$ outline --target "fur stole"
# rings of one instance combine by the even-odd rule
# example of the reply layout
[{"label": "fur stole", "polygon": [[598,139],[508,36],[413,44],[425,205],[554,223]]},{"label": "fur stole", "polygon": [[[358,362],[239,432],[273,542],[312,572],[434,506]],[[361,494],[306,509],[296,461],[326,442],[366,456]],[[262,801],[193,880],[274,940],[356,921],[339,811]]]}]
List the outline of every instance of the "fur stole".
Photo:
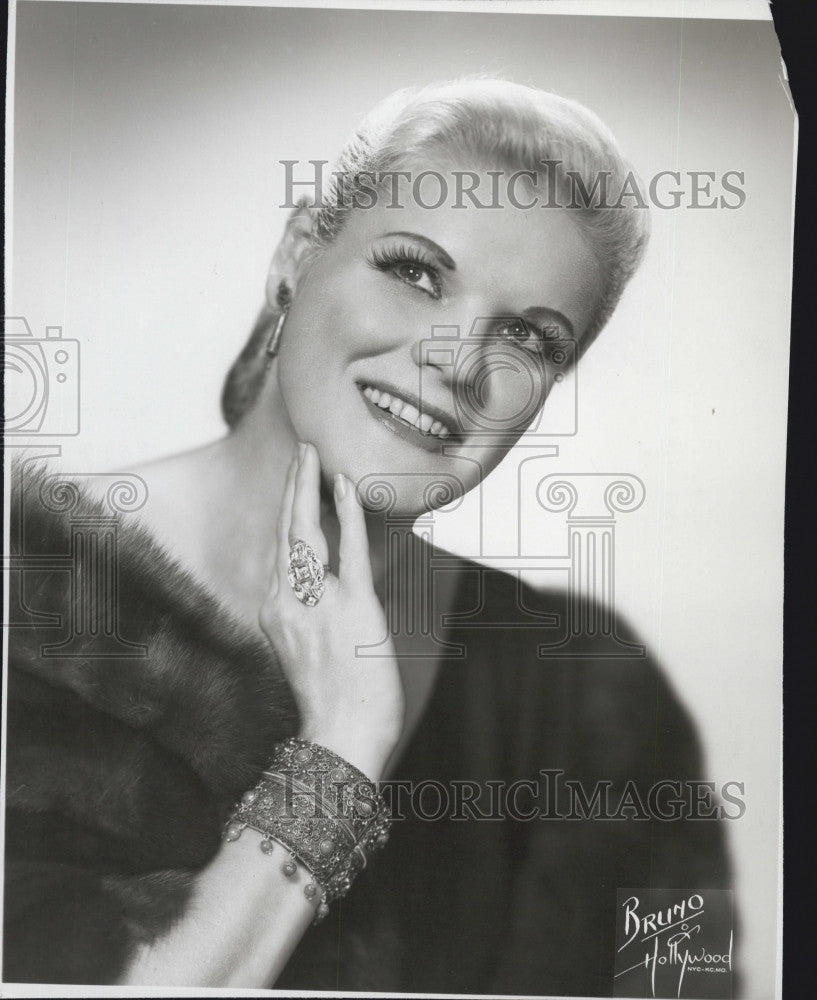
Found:
[{"label": "fur stole", "polygon": [[[183,909],[193,875],[217,851],[223,818],[241,792],[254,784],[275,743],[297,732],[297,711],[291,691],[269,646],[238,623],[201,584],[184,571],[128,513],[116,516],[80,486],[29,462],[15,467],[11,508],[11,542],[4,980],[13,981],[109,983],[118,977],[134,944],[160,934]],[[96,598],[107,602],[107,619],[82,604]]]},{"label": "fur stole", "polygon": [[[183,911],[193,877],[218,849],[221,824],[236,798],[256,781],[274,743],[297,732],[297,713],[290,689],[265,640],[249,633],[126,515],[99,525],[111,513],[79,488],[39,471],[16,470],[13,500],[7,787],[5,981],[111,983],[118,979],[135,944],[156,937]],[[430,823],[410,818],[394,827],[388,850],[376,857],[326,922],[307,932],[277,984],[279,988],[511,994],[606,994],[613,987],[615,886],[729,887],[731,878],[721,822]],[[537,659],[537,641],[558,641],[566,622],[564,593],[534,593],[504,573],[475,574],[464,560],[448,640],[468,646],[468,657],[446,666],[400,767],[400,777],[420,781],[527,779],[556,766],[591,788],[602,777],[619,787],[632,778],[646,790],[658,778],[700,778],[701,760],[694,724],[651,659]],[[101,590],[114,596],[115,620],[93,618],[86,600]],[[116,550],[115,571],[100,574],[101,538]]]}]

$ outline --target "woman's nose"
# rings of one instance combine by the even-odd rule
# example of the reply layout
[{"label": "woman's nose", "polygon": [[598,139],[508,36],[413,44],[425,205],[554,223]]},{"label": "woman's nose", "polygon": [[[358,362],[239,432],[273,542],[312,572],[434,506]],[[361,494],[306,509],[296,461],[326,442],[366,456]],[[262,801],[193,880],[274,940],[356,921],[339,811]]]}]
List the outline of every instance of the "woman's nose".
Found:
[{"label": "woman's nose", "polygon": [[441,325],[431,328],[429,336],[417,342],[413,348],[413,356],[419,370],[420,396],[443,405],[453,405],[459,409],[459,403],[472,392],[473,383],[479,369],[479,358],[482,352],[479,343],[470,336],[470,331],[454,325]]},{"label": "woman's nose", "polygon": [[493,321],[489,303],[480,295],[467,302],[459,302],[450,315],[440,315],[440,323],[430,326],[412,345],[412,357],[420,369],[436,374],[445,384],[454,385],[468,379],[474,368],[475,355],[483,352],[490,339]]}]

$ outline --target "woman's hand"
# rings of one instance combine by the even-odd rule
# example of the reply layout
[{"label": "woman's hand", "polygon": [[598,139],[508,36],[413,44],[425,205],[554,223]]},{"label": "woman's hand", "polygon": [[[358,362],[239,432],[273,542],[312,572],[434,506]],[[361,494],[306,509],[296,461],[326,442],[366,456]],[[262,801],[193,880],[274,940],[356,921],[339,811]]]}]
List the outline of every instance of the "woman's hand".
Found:
[{"label": "woman's hand", "polygon": [[[324,592],[316,606],[308,607],[299,601],[287,579],[290,546],[299,538],[311,545],[321,563],[328,562],[328,547],[320,523],[320,467],[317,452],[312,445],[301,445],[290,466],[282,500],[277,536],[278,549],[268,597],[260,610],[259,621],[279,658],[295,695],[302,717],[300,736],[328,747],[377,781],[400,735],[404,718],[404,697],[393,643],[384,641],[388,634],[385,614],[374,591],[365,518],[352,484],[340,474],[335,478],[334,497],[341,530],[339,576],[326,572]],[[378,645],[378,656],[357,655],[356,647]]]}]

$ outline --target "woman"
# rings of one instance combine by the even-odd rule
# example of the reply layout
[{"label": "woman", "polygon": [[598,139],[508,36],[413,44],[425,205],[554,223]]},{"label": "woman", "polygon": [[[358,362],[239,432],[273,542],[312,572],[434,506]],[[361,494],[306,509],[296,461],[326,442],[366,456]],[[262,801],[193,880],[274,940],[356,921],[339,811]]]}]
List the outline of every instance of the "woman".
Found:
[{"label": "woman", "polygon": [[[530,823],[531,790],[506,805],[504,822],[491,822],[484,809],[434,823],[415,813],[396,821],[384,850],[386,805],[371,797],[378,833],[331,871],[283,821],[282,777],[318,758],[345,780],[463,782],[524,781],[555,767],[588,782],[696,778],[699,763],[693,728],[654,666],[634,659],[612,668],[598,660],[536,660],[536,633],[511,627],[522,606],[560,614],[560,595],[518,595],[514,581],[497,573],[479,583],[508,630],[446,631],[449,648],[467,648],[465,660],[446,662],[429,632],[391,627],[399,612],[388,576],[411,546],[411,517],[474,487],[500,461],[534,414],[518,400],[533,387],[538,410],[554,384],[553,347],[575,341],[581,355],[608,318],[646,246],[646,214],[626,202],[614,207],[572,204],[576,174],[588,190],[603,171],[616,191],[633,175],[609,134],[593,115],[572,102],[510,83],[483,79],[397,93],[375,109],[348,145],[321,205],[295,209],[272,262],[265,309],[226,383],[223,402],[230,433],[214,444],[136,469],[149,488],[140,529],[120,529],[118,606],[121,636],[148,649],[144,658],[43,655],[42,613],[68,598],[61,573],[22,583],[19,599],[32,627],[13,631],[10,684],[5,979],[169,985],[609,994],[613,989],[615,889],[635,885],[728,884],[722,837],[714,823]],[[20,474],[19,508],[29,529],[28,553],[66,551],[66,528],[58,516],[31,512],[49,481]],[[474,576],[465,565],[434,576],[434,615],[463,619],[475,605]],[[501,212],[473,199],[440,199],[416,182],[420,175],[455,192],[464,177],[497,184]],[[456,359],[442,359],[427,343],[435,326],[469,332]],[[77,502],[82,515],[98,513],[89,486]],[[531,207],[542,190],[557,194],[556,205]]]}]

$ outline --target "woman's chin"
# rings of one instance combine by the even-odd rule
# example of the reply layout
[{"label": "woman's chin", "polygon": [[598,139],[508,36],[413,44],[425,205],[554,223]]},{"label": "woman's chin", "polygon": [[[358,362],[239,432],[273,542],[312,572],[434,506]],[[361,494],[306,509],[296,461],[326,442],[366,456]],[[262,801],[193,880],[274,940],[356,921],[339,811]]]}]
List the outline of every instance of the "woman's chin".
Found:
[{"label": "woman's chin", "polygon": [[396,518],[415,518],[456,501],[466,490],[465,484],[457,477],[449,473],[406,472],[393,474],[379,473],[368,473],[354,480],[358,497],[362,505],[368,512]]},{"label": "woman's chin", "polygon": [[374,448],[370,437],[356,448],[354,441],[347,439],[339,449],[334,442],[317,446],[324,474],[325,487],[331,489],[335,474],[340,471],[355,486],[360,503],[367,511],[402,518],[414,518],[454,502],[475,486],[480,478],[480,466],[471,459],[461,460],[453,456],[424,452],[399,442],[394,447]]}]

